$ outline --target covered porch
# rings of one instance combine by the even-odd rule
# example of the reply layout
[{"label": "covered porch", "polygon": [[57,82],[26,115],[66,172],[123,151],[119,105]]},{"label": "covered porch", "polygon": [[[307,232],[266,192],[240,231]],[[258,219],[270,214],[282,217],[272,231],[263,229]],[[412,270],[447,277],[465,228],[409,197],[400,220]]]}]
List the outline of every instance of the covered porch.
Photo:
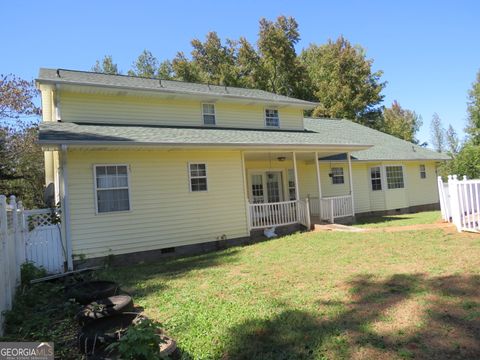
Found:
[{"label": "covered porch", "polygon": [[[353,190],[352,169],[350,153],[347,152],[348,166],[344,168],[325,168],[320,165],[318,159],[339,153],[338,149],[326,151],[245,151],[242,155],[244,177],[247,214],[249,230],[296,224],[301,224],[310,229],[315,223],[333,223],[340,218],[353,217],[355,213]],[[322,190],[322,185],[329,191]]]}]

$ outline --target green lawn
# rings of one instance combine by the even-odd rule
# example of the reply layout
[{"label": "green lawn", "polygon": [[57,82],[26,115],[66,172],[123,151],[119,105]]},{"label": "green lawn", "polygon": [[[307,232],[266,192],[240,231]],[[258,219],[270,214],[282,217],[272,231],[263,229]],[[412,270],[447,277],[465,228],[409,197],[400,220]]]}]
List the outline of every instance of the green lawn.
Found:
[{"label": "green lawn", "polygon": [[[136,303],[144,308],[147,315],[163,323],[169,334],[177,340],[184,359],[391,359],[417,358],[448,359],[480,358],[480,235],[449,233],[440,230],[390,233],[359,233],[325,232],[297,234],[244,247],[238,247],[199,256],[168,260],[154,265],[143,265],[106,270],[99,276],[116,280],[133,295]],[[420,221],[436,220],[438,212],[418,215],[401,215],[408,218],[392,221],[386,224],[409,224],[413,216]]]},{"label": "green lawn", "polygon": [[395,226],[404,226],[420,224],[428,224],[437,222],[441,220],[441,215],[440,211],[427,211],[412,214],[392,215],[373,217],[363,218],[357,219],[355,226],[362,227],[376,228],[380,227]]}]

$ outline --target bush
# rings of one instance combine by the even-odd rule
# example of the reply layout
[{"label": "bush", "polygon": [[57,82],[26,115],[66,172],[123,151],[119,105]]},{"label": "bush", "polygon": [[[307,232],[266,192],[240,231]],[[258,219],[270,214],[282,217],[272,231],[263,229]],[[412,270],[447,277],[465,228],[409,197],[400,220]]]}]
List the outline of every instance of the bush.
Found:
[{"label": "bush", "polygon": [[47,276],[47,271],[42,267],[36,267],[33,262],[26,262],[21,265],[21,283],[24,287],[25,286],[29,285],[31,280],[36,279]]}]

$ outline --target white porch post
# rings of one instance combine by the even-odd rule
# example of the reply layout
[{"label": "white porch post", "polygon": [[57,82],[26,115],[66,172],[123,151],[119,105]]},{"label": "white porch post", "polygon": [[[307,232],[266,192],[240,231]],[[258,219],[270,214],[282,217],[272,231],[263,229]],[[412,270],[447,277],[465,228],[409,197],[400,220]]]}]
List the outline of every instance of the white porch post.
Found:
[{"label": "white porch post", "polygon": [[347,154],[348,162],[349,174],[350,192],[351,200],[352,212],[352,216],[355,216],[354,200],[353,183],[352,169],[351,160],[351,156],[349,151]]},{"label": "white porch post", "polygon": [[322,196],[321,181],[319,162],[318,159],[318,152],[315,152],[315,164],[316,170],[317,184],[319,200]]},{"label": "white porch post", "polygon": [[299,191],[298,178],[297,167],[296,156],[296,152],[293,152],[293,162],[294,168],[295,186],[295,192],[297,202],[299,199],[300,201]]},{"label": "white porch post", "polygon": [[242,173],[243,177],[244,189],[244,195],[246,212],[247,228],[247,232],[250,232],[251,228],[251,219],[250,206],[248,196],[248,191],[247,184],[248,184],[247,180],[247,175],[245,167],[245,154],[242,150],[241,155]]},{"label": "white porch post", "polygon": [[292,152],[292,156],[294,169],[295,187],[296,210],[297,223],[298,222],[300,221],[299,202],[300,198],[299,193],[298,174],[297,171],[296,152]]}]

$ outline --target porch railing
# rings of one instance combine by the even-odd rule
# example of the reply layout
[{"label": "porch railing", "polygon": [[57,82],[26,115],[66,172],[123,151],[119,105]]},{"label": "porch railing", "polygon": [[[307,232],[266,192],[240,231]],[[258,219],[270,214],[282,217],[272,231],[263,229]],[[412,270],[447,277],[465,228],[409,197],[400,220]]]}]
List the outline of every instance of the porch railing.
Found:
[{"label": "porch railing", "polygon": [[248,203],[249,219],[249,229],[258,229],[271,227],[288,225],[298,223],[310,228],[310,216],[309,203],[308,198],[304,200],[298,200],[270,203]]},{"label": "porch railing", "polygon": [[317,197],[310,197],[311,211],[312,216],[318,216],[322,220],[328,221],[333,223],[336,218],[344,217],[349,216],[353,216],[352,202],[351,195],[346,195],[342,196],[328,197],[323,197],[320,199]]}]

